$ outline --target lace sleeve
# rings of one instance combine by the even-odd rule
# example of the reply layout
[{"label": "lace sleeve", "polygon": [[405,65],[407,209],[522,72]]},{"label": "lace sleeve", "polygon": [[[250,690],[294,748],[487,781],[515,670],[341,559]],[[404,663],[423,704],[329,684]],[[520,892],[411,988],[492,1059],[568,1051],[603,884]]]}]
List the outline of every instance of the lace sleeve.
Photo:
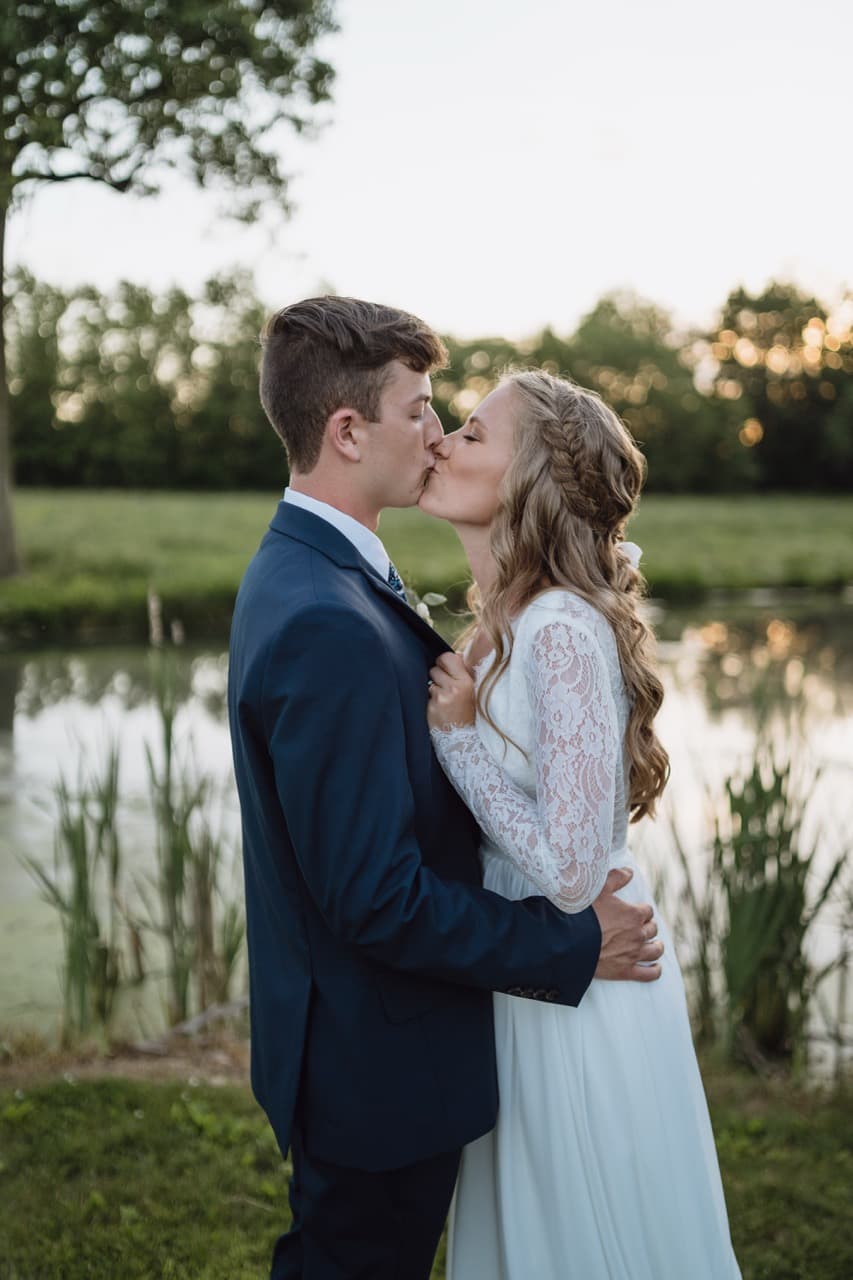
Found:
[{"label": "lace sleeve", "polygon": [[431,732],[439,762],[485,833],[552,902],[568,913],[588,907],[602,889],[609,865],[619,744],[617,717],[603,653],[591,633],[563,619],[549,622],[536,632],[525,658],[525,672],[534,713],[535,801],[511,781],[484,745],[475,726]]}]

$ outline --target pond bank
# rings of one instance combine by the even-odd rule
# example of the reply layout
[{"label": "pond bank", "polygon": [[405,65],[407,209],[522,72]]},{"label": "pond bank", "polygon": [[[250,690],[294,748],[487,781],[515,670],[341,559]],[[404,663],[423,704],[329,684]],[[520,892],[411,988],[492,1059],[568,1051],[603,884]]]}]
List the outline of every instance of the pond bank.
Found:
[{"label": "pond bank", "polygon": [[[279,494],[129,492],[25,489],[16,494],[15,510],[26,573],[0,584],[0,646],[7,649],[71,642],[79,644],[146,640],[148,633],[147,594],[151,587],[162,600],[166,626],[178,619],[186,635],[198,640],[227,634],[236,588],[274,510]],[[853,583],[853,504],[848,497],[751,495],[654,495],[644,498],[628,535],[644,547],[643,567],[652,595],[671,602],[705,599],[710,592],[797,588],[841,592]],[[463,605],[469,574],[462,549],[451,527],[414,510],[384,512],[379,531],[406,582],[419,593],[439,591],[458,609]]]}]

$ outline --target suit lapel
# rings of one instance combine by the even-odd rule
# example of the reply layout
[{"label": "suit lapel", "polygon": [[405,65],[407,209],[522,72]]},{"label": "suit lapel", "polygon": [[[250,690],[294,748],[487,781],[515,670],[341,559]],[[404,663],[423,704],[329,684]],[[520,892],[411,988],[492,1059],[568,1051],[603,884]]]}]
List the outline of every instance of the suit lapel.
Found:
[{"label": "suit lapel", "polygon": [[407,624],[418,632],[436,655],[449,649],[448,645],[432,626],[423,620],[410,605],[403,600],[367,563],[363,561],[364,570],[369,586],[380,594]]},{"label": "suit lapel", "polygon": [[436,657],[450,648],[440,635],[427,623],[391,588],[362,556],[348,538],[327,521],[311,512],[281,500],[269,526],[271,530],[309,545],[344,569],[359,572],[367,583],[404,622],[418,633]]}]

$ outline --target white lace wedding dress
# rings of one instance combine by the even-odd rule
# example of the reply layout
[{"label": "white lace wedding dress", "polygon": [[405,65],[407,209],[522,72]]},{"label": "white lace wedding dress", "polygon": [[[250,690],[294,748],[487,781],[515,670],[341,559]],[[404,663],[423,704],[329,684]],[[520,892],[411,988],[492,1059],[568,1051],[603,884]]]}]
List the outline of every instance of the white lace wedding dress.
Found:
[{"label": "white lace wedding dress", "polygon": [[[666,949],[661,980],[651,984],[593,981],[578,1009],[498,994],[494,998],[500,1109],[496,1129],[465,1148],[452,1211],[448,1251],[448,1280],[734,1280],[741,1275],[732,1248],[712,1132],[690,1033],[682,979],[668,931],[657,917]],[[509,899],[542,893],[567,912],[582,910],[596,897],[611,866],[631,866],[635,876],[622,895],[631,901],[652,901],[648,883],[627,849],[626,755],[624,737],[629,708],[612,630],[602,614],[571,592],[553,589],[538,597],[515,621],[512,661],[495,686],[489,707],[492,718],[527,754],[504,742],[481,718],[475,727],[432,732],[438,759],[483,829],[484,884]],[[486,657],[476,673],[481,682],[492,659]]]}]

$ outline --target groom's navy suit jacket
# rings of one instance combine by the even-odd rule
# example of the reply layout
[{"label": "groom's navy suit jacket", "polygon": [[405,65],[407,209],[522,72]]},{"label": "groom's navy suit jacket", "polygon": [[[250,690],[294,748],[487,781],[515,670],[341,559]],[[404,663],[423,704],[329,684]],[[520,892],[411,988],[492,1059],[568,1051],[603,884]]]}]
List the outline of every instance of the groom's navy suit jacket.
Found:
[{"label": "groom's navy suit jacket", "polygon": [[340,1165],[372,1170],[397,1168],[463,1145],[493,1127],[498,1106],[491,990],[575,1005],[590,982],[600,949],[600,931],[593,911],[565,916],[540,897],[513,903],[480,887],[478,829],[433,756],[426,718],[428,670],[447,645],[382,580],[341,533],[318,516],[282,501],[241,585],[232,622],[229,679],[229,717],[242,815],[250,985],[253,1087],[285,1154],[297,1120],[307,1152]]}]

